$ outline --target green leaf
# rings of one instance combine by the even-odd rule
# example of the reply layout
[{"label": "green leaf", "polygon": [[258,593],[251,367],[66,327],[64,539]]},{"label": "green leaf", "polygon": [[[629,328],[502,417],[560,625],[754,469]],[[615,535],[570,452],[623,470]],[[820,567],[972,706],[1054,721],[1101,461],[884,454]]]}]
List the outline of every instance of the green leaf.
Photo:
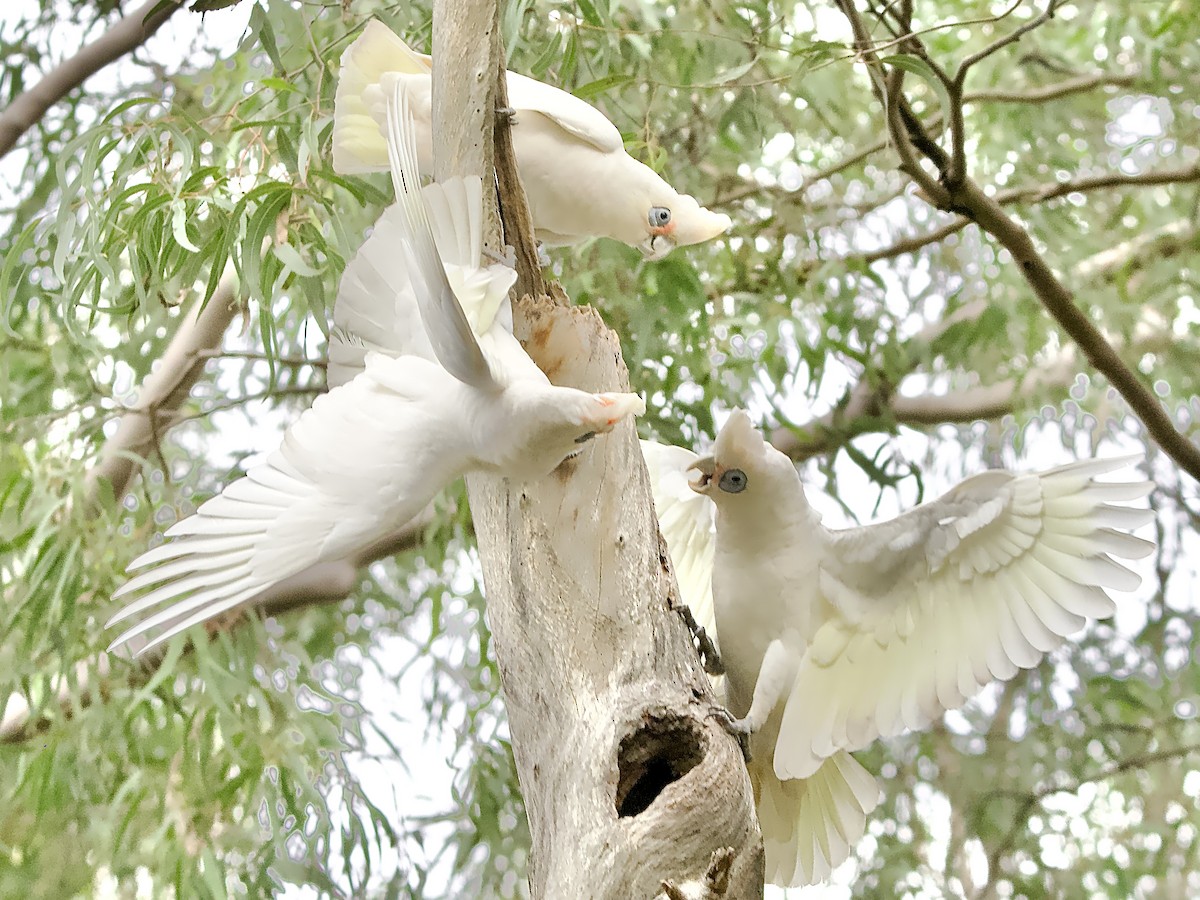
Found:
[{"label": "green leaf", "polygon": [[615,87],[627,84],[634,80],[633,76],[620,74],[613,74],[596,80],[576,88],[571,92],[581,99],[586,99],[608,91]]},{"label": "green leaf", "polygon": [[930,86],[938,98],[941,110],[943,123],[948,121],[951,106],[948,89],[928,62],[923,58],[910,54],[896,54],[880,58],[882,63],[902,69],[919,77]]}]

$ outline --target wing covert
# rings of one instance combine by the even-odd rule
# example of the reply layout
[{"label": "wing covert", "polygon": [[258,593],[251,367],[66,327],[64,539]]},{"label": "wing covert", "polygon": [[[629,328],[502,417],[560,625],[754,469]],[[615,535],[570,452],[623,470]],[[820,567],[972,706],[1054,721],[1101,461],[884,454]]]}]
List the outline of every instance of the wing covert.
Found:
[{"label": "wing covert", "polygon": [[1116,609],[1106,590],[1136,590],[1141,578],[1112,559],[1138,559],[1152,552],[1154,544],[1126,533],[1153,520],[1153,511],[1122,505],[1147,495],[1154,486],[1148,481],[1097,482],[1095,476],[1129,466],[1139,456],[1076,463],[1043,473],[1019,476],[993,471],[965,481],[942,498],[881,525],[828,534],[830,565],[822,571],[820,588],[837,612],[816,632],[803,659],[783,716],[774,765],[780,778],[805,778],[838,750],[857,750],[876,739],[923,727],[947,710],[957,708],[993,679],[1010,680],[1020,669],[1033,667],[1091,619],[1109,617]]}]

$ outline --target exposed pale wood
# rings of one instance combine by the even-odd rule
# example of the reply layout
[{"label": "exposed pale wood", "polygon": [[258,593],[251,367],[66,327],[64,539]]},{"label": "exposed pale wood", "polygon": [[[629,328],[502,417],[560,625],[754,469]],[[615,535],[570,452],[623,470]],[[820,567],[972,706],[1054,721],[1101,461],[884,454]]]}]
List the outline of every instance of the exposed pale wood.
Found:
[{"label": "exposed pale wood", "polygon": [[[717,849],[733,849],[722,897],[761,898],[764,864],[749,782],[737,744],[708,714],[715,702],[686,628],[670,604],[677,593],[653,512],[647,476],[632,421],[625,420],[612,434],[598,437],[551,476],[535,484],[513,484],[491,477],[470,477],[468,491],[483,566],[489,622],[506,701],[515,758],[531,829],[530,885],[533,898],[654,898],[671,885],[704,884]],[[476,73],[497,71],[499,54],[496,0],[440,0],[434,13],[434,148],[438,175],[492,174],[487,147],[478,146],[479,134],[491,136],[495,95]],[[547,295],[514,303],[515,332],[553,382],[591,390],[629,389],[618,340],[591,308],[572,308],[556,284]],[[509,243],[522,223],[506,218]],[[436,108],[449,97],[461,104],[452,110]],[[512,196],[520,184],[504,184],[501,195]]]}]

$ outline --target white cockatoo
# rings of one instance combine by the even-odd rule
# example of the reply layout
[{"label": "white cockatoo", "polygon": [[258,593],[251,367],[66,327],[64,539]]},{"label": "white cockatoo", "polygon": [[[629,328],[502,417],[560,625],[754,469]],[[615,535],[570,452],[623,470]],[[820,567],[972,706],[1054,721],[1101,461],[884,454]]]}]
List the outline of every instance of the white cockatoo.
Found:
[{"label": "white cockatoo", "polygon": [[347,269],[341,283],[330,350],[330,388],[288,430],[279,449],[166,533],[169,541],[133,560],[129,570],[148,569],[125,584],[114,596],[138,595],[108,625],[163,607],[116,637],[114,647],[153,629],[159,632],[140,652],[241,603],[315,563],[345,557],[381,539],[420,512],[441,488],[467,471],[487,471],[520,480],[543,478],[596,434],[608,432],[627,415],[644,413],[644,400],[633,393],[591,393],[551,384],[513,337],[507,295],[516,273],[499,264],[482,268],[482,180],[455,178],[420,189],[412,122],[405,93],[398,88],[389,99],[387,115],[396,198]]},{"label": "white cockatoo", "polygon": [[[538,239],[546,246],[570,245],[591,237],[609,237],[640,249],[648,259],[661,259],[675,247],[707,241],[725,232],[731,225],[730,217],[704,209],[692,196],[679,194],[655,172],[626,153],[619,130],[596,108],[569,93],[514,72],[507,73],[508,101],[516,116],[512,125],[515,154]],[[432,59],[411,49],[380,21],[372,20],[343,54],[335,99],[332,164],[337,172],[349,174],[385,170],[388,164],[385,98],[398,80],[408,92],[416,120],[418,156],[422,173],[432,174]]]},{"label": "white cockatoo", "polygon": [[[809,505],[794,463],[764,440],[744,411],[733,412],[707,457],[650,444],[643,450],[657,468],[689,471],[692,497],[674,481],[652,479],[662,530],[677,571],[684,600],[702,611],[710,589],[727,697],[734,732],[749,734],[751,775],[764,840],[768,881],[785,887],[818,882],[849,856],[880,796],[876,781],[850,754],[875,740],[926,727],[944,712],[960,707],[992,680],[1010,680],[1021,668],[1031,668],[1090,620],[1111,616],[1116,609],[1106,590],[1134,591],[1141,579],[1111,558],[1136,559],[1151,554],[1154,544],[1127,533],[1152,521],[1151,510],[1122,505],[1146,496],[1154,487],[1147,481],[1098,482],[1094,477],[1129,467],[1138,457],[1091,460],[1025,476],[994,469],[969,478],[943,496],[887,522],[839,531],[827,529]],[[687,572],[686,568],[712,558],[711,571]]]}]

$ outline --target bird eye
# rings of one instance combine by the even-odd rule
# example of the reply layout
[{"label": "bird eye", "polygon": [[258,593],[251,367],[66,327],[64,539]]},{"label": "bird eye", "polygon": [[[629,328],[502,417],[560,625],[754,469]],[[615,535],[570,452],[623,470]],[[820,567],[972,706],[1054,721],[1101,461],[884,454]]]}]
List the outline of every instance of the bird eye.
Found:
[{"label": "bird eye", "polygon": [[663,227],[670,223],[671,219],[671,213],[670,209],[662,207],[652,207],[649,216],[649,221],[652,227]]},{"label": "bird eye", "polygon": [[596,432],[592,431],[586,433],[575,439],[575,444],[583,444],[589,441],[595,436]]},{"label": "bird eye", "polygon": [[720,489],[729,493],[739,493],[745,490],[748,483],[748,479],[745,473],[739,469],[728,469],[722,475],[719,482]]}]

